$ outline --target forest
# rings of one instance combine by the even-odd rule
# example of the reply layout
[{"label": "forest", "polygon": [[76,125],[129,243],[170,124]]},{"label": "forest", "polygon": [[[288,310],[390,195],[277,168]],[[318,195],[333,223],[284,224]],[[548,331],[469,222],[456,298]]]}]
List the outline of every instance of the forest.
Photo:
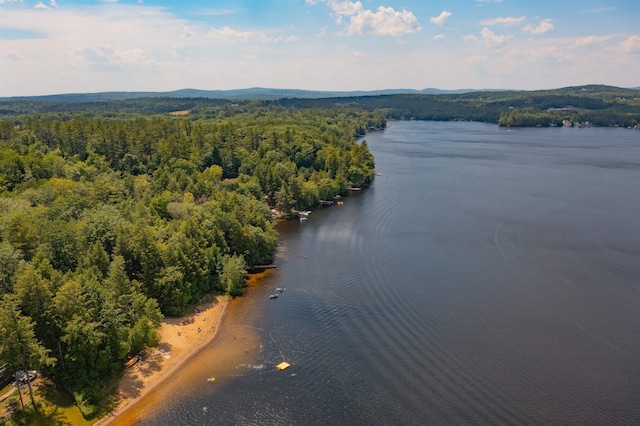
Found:
[{"label": "forest", "polygon": [[279,105],[315,108],[336,105],[359,107],[369,111],[384,111],[388,119],[409,119],[447,121],[454,120],[487,122],[509,127],[543,127],[562,126],[564,120],[583,123],[587,122],[595,126],[611,126],[634,127],[640,125],[640,90],[598,85],[588,85],[560,89],[533,91],[481,91],[458,94],[403,94],[341,98],[309,99],[283,99],[276,101]]},{"label": "forest", "polygon": [[107,101],[99,99],[58,101],[0,100],[0,362],[6,377],[19,370],[40,370],[75,399],[86,417],[96,416],[108,382],[121,374],[125,361],[145,347],[158,344],[157,328],[164,316],[178,316],[209,294],[241,295],[250,268],[270,262],[278,243],[274,217],[308,209],[356,187],[366,187],[374,177],[374,160],[365,142],[355,142],[367,132],[385,128],[387,119],[476,120],[507,126],[561,126],[564,120],[602,126],[638,126],[640,122],[640,91],[606,86],[582,86],[562,89],[528,92],[500,91],[453,94],[404,94],[327,98],[247,100],[151,97]]},{"label": "forest", "polygon": [[115,104],[106,109],[27,112],[0,117],[0,365],[7,363],[5,375],[20,370],[39,370],[71,394],[88,418],[94,416],[109,381],[120,374],[127,359],[158,340],[156,329],[164,316],[178,316],[208,294],[240,295],[250,267],[270,262],[278,243],[273,214],[287,215],[296,210],[307,209],[348,191],[352,187],[366,187],[374,178],[374,160],[365,142],[356,143],[357,137],[386,126],[385,114],[354,108],[298,109],[255,103],[204,102],[195,110],[156,114],[153,109],[194,107],[186,101],[139,101],[139,108],[121,109]]},{"label": "forest", "polygon": [[[42,114],[53,113],[65,115],[71,112],[80,112],[90,116],[135,113],[154,114],[187,109],[193,114],[208,114],[217,106],[230,110],[232,105],[242,108],[249,106],[280,107],[302,109],[319,109],[351,107],[374,113],[382,113],[387,119],[450,120],[478,121],[492,123],[508,127],[545,127],[562,126],[565,120],[574,123],[589,123],[594,126],[610,126],[633,127],[640,125],[640,90],[601,85],[584,85],[550,90],[524,91],[503,90],[432,94],[422,93],[404,93],[348,96],[336,96],[331,92],[322,92],[300,93],[306,97],[283,97],[273,100],[273,94],[266,89],[245,90],[238,94],[238,100],[189,97],[173,97],[190,91],[180,91],[164,97],[142,97],[135,94],[117,93],[62,95],[30,98],[0,98],[0,116],[11,117],[34,112]],[[274,92],[284,94],[289,91]]]}]

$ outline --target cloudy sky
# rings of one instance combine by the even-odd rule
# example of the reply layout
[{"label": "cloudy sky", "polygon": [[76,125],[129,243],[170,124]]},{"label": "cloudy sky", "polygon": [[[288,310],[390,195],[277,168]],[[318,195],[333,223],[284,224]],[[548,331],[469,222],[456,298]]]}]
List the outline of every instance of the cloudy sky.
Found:
[{"label": "cloudy sky", "polygon": [[35,0],[0,0],[0,96],[109,91],[163,91],[183,88],[230,89],[253,87],[289,88],[319,90],[369,90],[389,88],[471,88],[542,89],[594,83],[630,87],[640,86],[640,0],[631,0],[299,0]]}]

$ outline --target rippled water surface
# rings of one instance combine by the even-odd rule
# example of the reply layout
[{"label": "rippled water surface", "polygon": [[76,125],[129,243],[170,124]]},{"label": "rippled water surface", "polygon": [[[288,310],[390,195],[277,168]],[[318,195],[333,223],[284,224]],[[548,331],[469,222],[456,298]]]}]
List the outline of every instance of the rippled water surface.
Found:
[{"label": "rippled water surface", "polygon": [[[227,366],[214,386],[205,382],[217,359],[204,353],[189,367],[193,377],[182,380],[190,399],[168,398],[139,424],[373,425],[409,424],[640,424],[640,132],[624,129],[534,129],[508,130],[481,123],[392,122],[387,130],[366,136],[380,174],[370,188],[347,197],[343,205],[315,210],[306,223],[291,221],[280,225],[281,251],[277,260],[279,267],[240,302],[249,316],[229,315],[229,327],[244,326],[254,331],[261,346],[245,358],[238,354],[239,368]],[[277,286],[287,288],[277,300],[267,299]],[[278,372],[274,366],[285,359],[292,367]]]}]

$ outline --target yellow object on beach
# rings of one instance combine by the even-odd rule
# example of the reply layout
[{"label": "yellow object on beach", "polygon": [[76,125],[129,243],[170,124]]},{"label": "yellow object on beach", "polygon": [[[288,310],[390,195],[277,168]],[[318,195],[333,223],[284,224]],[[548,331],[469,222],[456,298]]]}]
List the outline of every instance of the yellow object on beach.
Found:
[{"label": "yellow object on beach", "polygon": [[279,364],[275,367],[282,371],[283,370],[288,369],[286,368],[290,367],[290,364],[286,362],[283,362]]}]

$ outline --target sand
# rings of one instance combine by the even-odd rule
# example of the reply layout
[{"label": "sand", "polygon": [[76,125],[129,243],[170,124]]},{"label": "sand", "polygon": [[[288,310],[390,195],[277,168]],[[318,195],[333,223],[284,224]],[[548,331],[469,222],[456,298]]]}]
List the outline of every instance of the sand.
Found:
[{"label": "sand", "polygon": [[[119,384],[117,394],[120,402],[115,410],[96,423],[100,425],[107,425],[115,422],[120,414],[132,407],[135,403],[170,376],[194,355],[212,341],[219,332],[222,319],[226,311],[228,300],[223,296],[218,296],[214,302],[199,305],[194,308],[198,311],[182,318],[168,318],[163,321],[159,331],[161,336],[158,348],[146,349],[142,361],[127,369]],[[193,319],[193,323],[185,324],[185,320]]]}]

